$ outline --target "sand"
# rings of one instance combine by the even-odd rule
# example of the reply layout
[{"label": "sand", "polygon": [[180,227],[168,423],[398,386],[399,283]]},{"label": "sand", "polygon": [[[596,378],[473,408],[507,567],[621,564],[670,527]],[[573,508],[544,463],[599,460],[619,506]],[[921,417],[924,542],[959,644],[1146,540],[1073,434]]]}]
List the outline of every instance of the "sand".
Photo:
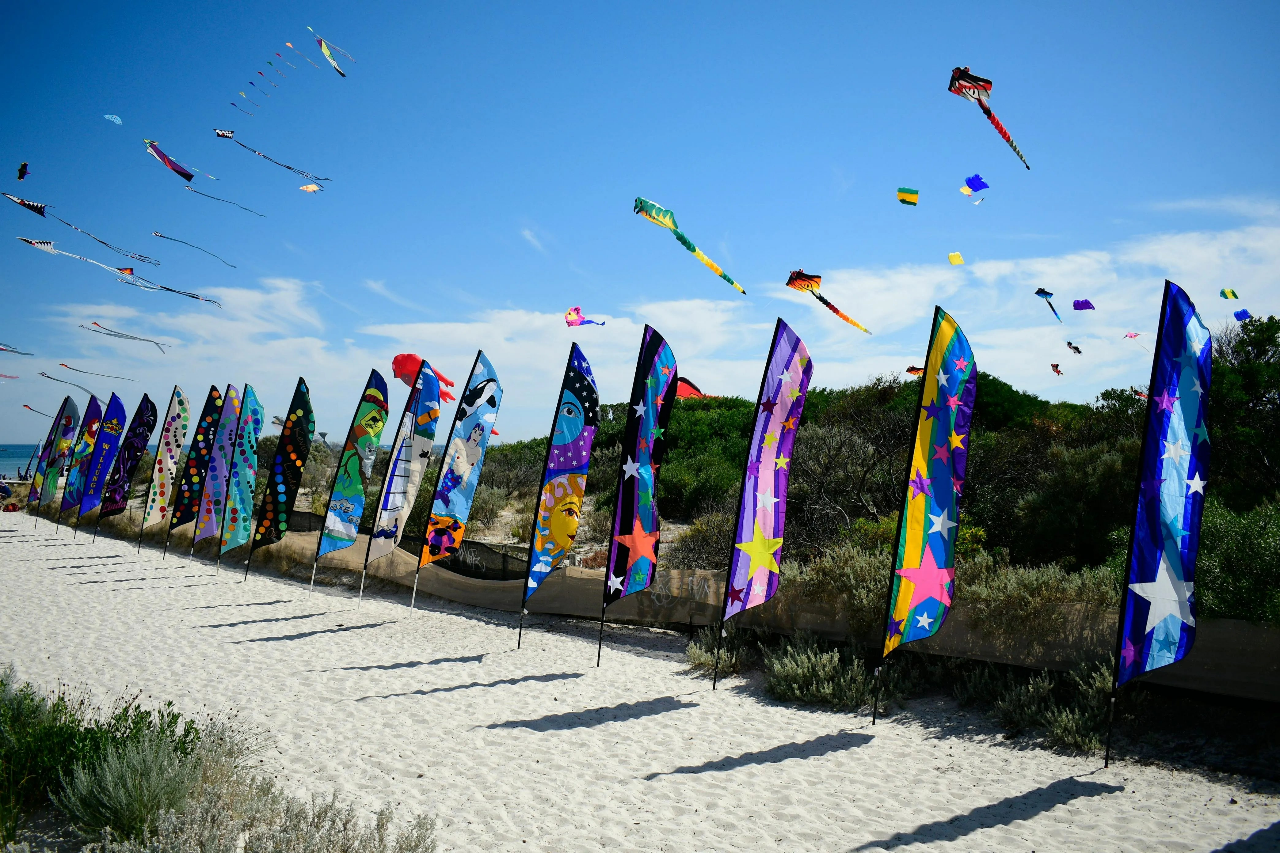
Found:
[{"label": "sand", "polygon": [[827,712],[774,703],[753,679],[729,678],[718,689],[686,672],[681,635],[640,629],[610,632],[597,670],[595,625],[552,617],[532,616],[518,652],[513,617],[427,597],[410,613],[406,595],[368,595],[359,609],[350,595],[319,587],[309,600],[306,585],[254,573],[242,584],[241,574],[112,541],[54,532],[52,523],[9,514],[0,519],[0,662],[12,661],[22,677],[50,687],[60,682],[89,688],[100,701],[138,690],[153,703],[171,699],[186,713],[234,711],[275,738],[261,768],[294,792],[326,792],[336,786],[368,808],[390,801],[400,813],[435,812],[442,850],[596,851],[865,850],[1039,851],[1274,850],[1280,848],[1280,799],[1251,791],[1247,780],[1121,762],[1104,771],[1097,757],[1066,756],[1004,740],[996,729],[945,699],[923,700],[873,726],[866,715]]}]

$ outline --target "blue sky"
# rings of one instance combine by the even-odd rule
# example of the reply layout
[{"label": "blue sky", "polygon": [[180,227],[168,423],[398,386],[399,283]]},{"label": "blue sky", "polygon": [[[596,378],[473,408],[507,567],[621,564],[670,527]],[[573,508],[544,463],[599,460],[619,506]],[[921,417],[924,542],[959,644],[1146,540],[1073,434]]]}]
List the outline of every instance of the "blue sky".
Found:
[{"label": "blue sky", "polygon": [[[921,360],[934,303],[950,310],[970,337],[979,366],[1048,399],[1090,400],[1103,388],[1146,382],[1150,356],[1122,333],[1152,333],[1165,276],[1185,286],[1212,328],[1238,307],[1280,314],[1280,196],[1277,139],[1280,8],[1273,4],[984,4],[977,20],[952,5],[649,4],[620,8],[490,4],[46,4],[9,9],[0,122],[0,186],[117,245],[162,261],[138,272],[159,283],[218,297],[224,309],[126,286],[92,265],[35,251],[12,237],[56,240],[58,248],[111,264],[131,263],[62,225],[5,202],[0,211],[0,340],[37,356],[0,355],[0,402],[0,443],[38,441],[48,425],[21,405],[53,411],[65,390],[37,372],[77,380],[58,363],[138,381],[78,380],[99,395],[117,390],[131,408],[144,390],[163,405],[175,380],[199,400],[210,383],[252,383],[272,414],[284,409],[299,373],[312,387],[320,429],[341,433],[371,366],[389,375],[391,355],[414,350],[461,384],[479,346],[489,354],[507,389],[497,427],[507,441],[545,432],[569,341],[577,340],[596,368],[605,401],[625,398],[643,323],[653,323],[671,342],[682,371],[709,393],[754,394],[774,319],[782,315],[810,345],[817,385],[842,386]],[[1026,172],[975,107],[945,91],[953,65],[994,79],[992,106],[1033,166]],[[742,298],[630,206],[638,194],[674,210],[685,233],[748,290]],[[824,274],[823,293],[876,334],[867,337],[781,284],[795,267]],[[183,191],[183,182],[146,153],[142,138],[219,179],[197,177],[193,187],[265,213],[265,219]],[[332,178],[323,194],[300,193],[301,179],[214,135],[215,126],[282,162]],[[163,357],[150,345],[111,342],[77,328],[91,321],[174,344]],[[230,106],[260,70],[278,84],[249,118]],[[355,56],[339,78],[309,38],[308,25]],[[964,177],[979,171],[992,186],[979,207],[957,191]],[[609,325],[567,330],[561,314],[573,304]],[[236,266],[151,236],[152,230],[203,246]],[[1064,326],[1032,294],[1039,285],[1055,291]],[[918,208],[896,203],[898,185],[920,189]],[[1072,313],[1071,299],[1088,297],[1099,310]],[[1229,305],[1216,294],[1233,286],[1243,299]],[[320,66],[317,70],[283,45],[288,40]]]}]

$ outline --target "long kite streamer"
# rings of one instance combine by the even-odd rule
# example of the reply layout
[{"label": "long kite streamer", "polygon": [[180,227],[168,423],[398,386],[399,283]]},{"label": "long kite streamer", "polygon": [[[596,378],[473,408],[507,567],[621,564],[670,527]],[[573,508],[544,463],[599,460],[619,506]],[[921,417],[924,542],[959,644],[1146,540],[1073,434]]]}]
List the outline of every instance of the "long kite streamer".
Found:
[{"label": "long kite streamer", "polygon": [[272,466],[268,474],[266,491],[259,508],[253,543],[254,548],[279,542],[288,531],[292,520],[294,505],[315,432],[315,421],[306,381],[300,376],[283,425]]},{"label": "long kite streamer", "polygon": [[8,344],[0,343],[0,352],[5,353],[27,356],[32,356],[35,354],[22,351]]},{"label": "long kite streamer", "polygon": [[965,478],[971,421],[977,386],[977,372],[969,342],[954,320],[936,306],[923,375],[916,434],[912,444],[903,507],[900,516],[892,580],[887,605],[883,655],[887,655],[903,643],[926,638],[937,632],[948,614],[953,594],[955,529],[959,523],[957,505]]},{"label": "long kite streamer", "polygon": [[43,416],[47,418],[52,418],[53,416],[46,413],[40,411],[24,403],[23,408]]},{"label": "long kite streamer", "polygon": [[392,456],[367,553],[366,564],[392,554],[400,541],[416,498],[434,441],[440,414],[440,383],[429,363],[420,359],[419,366],[406,402],[392,448]]},{"label": "long kite streamer", "polygon": [[88,389],[75,383],[53,377],[45,372],[40,372],[39,375],[44,378],[57,382],[70,385],[88,394],[92,395],[92,392]]},{"label": "long kite streamer", "polygon": [[153,231],[153,236],[183,244],[209,255],[219,260],[228,266],[235,268],[237,267],[219,256],[207,250],[188,242],[164,235],[157,231]]},{"label": "long kite streamer", "polygon": [[164,355],[165,351],[163,345],[153,340],[144,338],[113,330],[101,325],[95,321],[91,326],[80,325],[80,328],[93,332],[116,338],[141,342],[151,343],[157,346]]},{"label": "long kite streamer", "polygon": [[985,116],[999,134],[1029,170],[1029,165],[1019,148],[1003,125],[991,110],[987,102],[992,90],[992,81],[972,74],[967,66],[963,68],[957,67],[953,69],[948,88],[950,92],[970,101],[977,103]]},{"label": "long kite streamer", "polygon": [[[320,67],[290,43],[286,42],[286,46],[292,49],[312,65],[318,69],[320,69]],[[290,66],[293,67],[297,66]]]},{"label": "long kite streamer", "polygon": [[599,425],[599,399],[597,385],[586,357],[575,342],[571,347],[555,412],[543,475],[539,501],[535,509],[529,566],[524,593],[526,602],[550,574],[558,568],[574,545],[582,513],[593,440]]},{"label": "long kite streamer", "polygon": [[158,413],[154,402],[144,393],[132,418],[119,448],[114,465],[103,492],[99,520],[123,513],[127,507],[133,477],[157,423]]},{"label": "long kite streamer", "polygon": [[133,382],[134,380],[129,378],[90,372],[74,368],[64,363],[60,363],[59,366],[77,373],[104,378],[112,379],[116,379]]},{"label": "long kite streamer", "polygon": [[814,367],[806,346],[796,334],[779,318],[762,378],[754,426],[745,469],[733,548],[727,580],[722,619],[727,619],[749,608],[763,604],[775,594],[780,582],[780,557],[784,534],[790,459]]},{"label": "long kite streamer", "polygon": [[677,385],[677,363],[671,348],[656,330],[646,325],[642,337],[622,442],[618,496],[614,514],[603,595],[603,608],[625,596],[646,589],[651,583],[655,572],[660,533],[660,519],[655,499],[659,468],[665,455],[667,443],[664,435],[674,407]]},{"label": "long kite streamer", "polygon": [[175,385],[158,440],[148,497],[141,529],[169,520],[169,505],[174,493],[174,481],[190,421],[190,401],[180,387]]},{"label": "long kite streamer", "polygon": [[230,204],[258,216],[265,218],[265,215],[231,201],[203,193],[188,185],[185,189],[207,198]]},{"label": "long kite streamer", "polygon": [[366,387],[363,391],[344,444],[331,493],[316,559],[325,554],[352,546],[355,542],[368,493],[380,437],[388,418],[387,385],[379,371],[371,370]]},{"label": "long kite streamer", "polygon": [[868,334],[872,333],[861,324],[844,313],[825,298],[819,291],[822,276],[803,273],[803,268],[791,271],[785,286],[803,292],[809,292],[822,304],[844,321]]},{"label": "long kite streamer", "polygon": [[198,514],[203,484],[208,470],[215,435],[221,415],[222,393],[217,387],[211,385],[199,419],[195,425],[171,515],[170,530],[195,520]]},{"label": "long kite streamer", "polygon": [[37,249],[53,255],[62,255],[83,261],[95,265],[116,275],[118,281],[149,291],[162,291],[172,293],[205,302],[221,306],[218,302],[191,292],[183,291],[157,284],[134,274],[133,267],[117,268],[71,253],[55,249],[53,241],[35,240],[19,237],[20,240]]},{"label": "long kite streamer", "polygon": [[709,258],[688,239],[678,227],[673,212],[641,197],[636,197],[634,204],[634,212],[654,223],[671,231],[680,244],[697,257],[701,262],[741,293],[745,294],[745,290],[724,272],[722,268]]},{"label": "long kite streamer", "polygon": [[502,400],[503,390],[492,365],[482,351],[478,351],[472,370],[462,392],[449,435],[419,558],[419,568],[457,553],[463,541],[471,507],[482,469],[485,454]]},{"label": "long kite streamer", "polygon": [[89,467],[101,423],[102,415],[101,405],[95,396],[91,396],[83,417],[79,436],[69,462],[67,478],[59,511],[63,512],[78,506],[83,496],[88,477]]},{"label": "long kite streamer", "polygon": [[194,173],[186,167],[174,160],[162,151],[154,140],[144,139],[144,143],[148,152],[160,162],[176,174],[183,178],[188,184],[194,177]]},{"label": "long kite streamer", "polygon": [[52,218],[87,236],[109,249],[134,260],[159,266],[160,262],[147,256],[131,252],[109,243],[82,229],[50,212],[50,206],[45,204],[19,198],[7,193],[0,194],[27,209],[45,218]]},{"label": "long kite streamer", "polygon": [[331,52],[331,49],[337,52],[354,63],[355,61],[351,55],[335,45],[325,40],[308,27],[322,52],[335,71],[345,78],[347,76],[338,66]]},{"label": "long kite streamer", "polygon": [[1034,294],[1045,300],[1046,303],[1060,323],[1063,322],[1059,314],[1056,309],[1050,301],[1054,294],[1041,287]]},{"label": "long kite streamer", "polygon": [[1196,635],[1195,571],[1210,453],[1210,442],[1205,415],[1211,377],[1212,339],[1187,294],[1174,283],[1166,281],[1148,398],[1147,420],[1141,454],[1136,517],[1130,547],[1127,584],[1123,592],[1117,650],[1116,686],[1158,668],[1178,662],[1190,651]]},{"label": "long kite streamer", "polygon": [[327,181],[332,180],[329,178],[318,177],[304,170],[279,162],[257,150],[250,147],[238,140],[234,139],[234,131],[230,130],[215,129],[216,135],[220,138],[224,138],[229,139],[239,145],[243,148],[272,163],[313,181]]}]

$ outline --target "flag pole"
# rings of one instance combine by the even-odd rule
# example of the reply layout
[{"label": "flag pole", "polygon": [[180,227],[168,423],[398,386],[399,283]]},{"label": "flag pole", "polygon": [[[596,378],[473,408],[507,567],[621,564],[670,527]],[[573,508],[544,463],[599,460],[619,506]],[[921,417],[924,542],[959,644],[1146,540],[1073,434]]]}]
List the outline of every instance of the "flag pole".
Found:
[{"label": "flag pole", "polygon": [[[885,615],[882,624],[886,630],[892,615],[894,596],[893,574],[902,556],[902,532],[906,513],[904,508],[900,509],[895,539],[896,547],[894,558],[890,565],[891,571],[886,598]],[[881,673],[886,665],[889,653],[882,650],[882,658],[874,673],[875,685],[873,703],[872,726],[876,723],[881,692]],[[926,349],[926,371],[929,357],[935,341],[942,312],[941,307],[936,305],[931,331]],[[919,431],[919,421],[927,379],[923,374],[919,379],[920,384],[917,405],[914,411],[915,421],[915,432]],[[912,453],[908,452],[907,462],[903,480],[902,493],[906,493],[910,487],[912,462]],[[915,442],[915,433],[911,442]]]},{"label": "flag pole", "polygon": [[1142,461],[1146,458],[1150,423],[1154,404],[1156,379],[1165,328],[1166,315],[1171,283],[1166,278],[1160,313],[1148,392],[1146,416],[1143,423],[1143,434],[1134,494],[1135,519],[1131,531],[1123,584],[1120,593],[1116,642],[1113,664],[1113,676],[1108,709],[1108,725],[1104,761],[1104,770],[1110,765],[1112,736],[1119,685],[1119,675],[1123,642],[1126,606],[1131,593],[1127,581],[1132,565],[1137,523],[1136,518],[1136,509],[1141,498]]},{"label": "flag pole", "polygon": [[[431,493],[432,506],[434,506],[435,495],[439,490],[441,478],[443,474],[448,452],[448,443],[461,418],[462,398],[468,389],[471,378],[475,372],[482,350],[478,349],[472,368],[463,384],[463,388],[458,397],[458,404],[449,430],[445,436],[445,444],[442,451],[434,486]],[[415,571],[414,584],[410,606],[411,611],[416,607],[416,593],[420,571],[423,566],[423,555],[427,548],[427,537],[430,526],[430,510],[428,510],[428,520],[423,532],[417,567]]]},{"label": "flag pole", "polygon": [[[529,538],[529,551],[524,582],[521,589],[522,598],[520,608],[517,643],[517,651],[521,648],[523,621],[526,612],[525,604],[530,596],[528,585],[531,575],[537,530],[537,521],[540,511],[540,501],[543,484],[540,483],[536,492]],[[565,367],[564,377],[554,410],[548,438],[547,450],[544,461],[543,472],[544,479],[550,462],[555,436],[555,427],[564,399],[565,383],[568,378],[569,369],[572,365],[574,352],[577,348],[577,343],[572,341]],[[602,626],[601,637],[598,641],[598,661],[602,642]]]}]

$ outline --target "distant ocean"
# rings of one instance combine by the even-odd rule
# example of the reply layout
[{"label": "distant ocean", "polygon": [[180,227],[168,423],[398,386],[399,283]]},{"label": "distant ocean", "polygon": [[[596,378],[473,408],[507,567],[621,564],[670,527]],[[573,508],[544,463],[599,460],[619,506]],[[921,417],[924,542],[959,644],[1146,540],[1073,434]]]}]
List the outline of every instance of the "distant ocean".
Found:
[{"label": "distant ocean", "polygon": [[34,444],[16,444],[12,445],[0,445],[0,477],[11,478],[17,473],[21,473],[26,467],[33,452],[39,446]]}]

